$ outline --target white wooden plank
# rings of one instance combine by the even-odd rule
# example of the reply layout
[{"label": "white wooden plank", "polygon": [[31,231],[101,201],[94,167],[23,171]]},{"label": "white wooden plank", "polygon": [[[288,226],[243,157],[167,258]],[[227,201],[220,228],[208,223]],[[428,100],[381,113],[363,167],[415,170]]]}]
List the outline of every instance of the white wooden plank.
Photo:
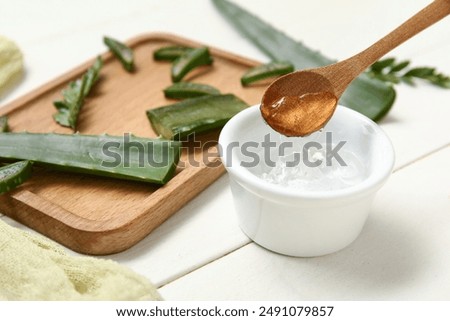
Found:
[{"label": "white wooden plank", "polygon": [[450,90],[445,90],[427,85],[423,85],[419,88],[402,85],[397,87],[397,100],[393,108],[385,119],[380,122],[381,126],[391,138],[396,154],[396,169],[424,155],[441,148],[450,142],[450,128],[445,124],[444,119],[450,119]]},{"label": "white wooden plank", "polygon": [[253,243],[182,278],[163,287],[160,291],[166,299],[177,300],[378,300],[450,300],[450,258],[449,254],[450,242],[450,173],[448,166],[450,159],[450,147],[449,147],[394,174],[377,196],[371,216],[359,238],[347,248],[334,254],[316,258],[295,258],[279,255],[263,249]]},{"label": "white wooden plank", "polygon": [[147,276],[158,286],[165,284],[218,258],[248,243],[249,239],[240,231],[232,206],[231,193],[228,188],[228,176],[224,176],[197,197],[142,241],[132,248],[124,252],[107,257],[133,268],[136,271]]}]

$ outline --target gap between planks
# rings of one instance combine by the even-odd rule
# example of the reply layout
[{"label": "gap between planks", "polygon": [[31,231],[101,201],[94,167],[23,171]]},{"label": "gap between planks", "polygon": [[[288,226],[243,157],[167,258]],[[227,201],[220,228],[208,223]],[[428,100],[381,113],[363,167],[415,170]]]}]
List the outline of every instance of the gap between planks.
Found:
[{"label": "gap between planks", "polygon": [[447,143],[426,153],[422,155],[417,158],[406,163],[393,170],[393,173],[395,173],[416,163],[422,160],[426,159],[431,156],[449,147],[450,147],[450,143]]},{"label": "gap between planks", "polygon": [[237,247],[228,251],[217,257],[207,261],[200,265],[192,269],[181,275],[176,275],[166,280],[160,285],[159,284],[158,289],[160,289],[194,272],[200,269],[221,259],[245,247],[254,242],[250,240],[249,240]]}]

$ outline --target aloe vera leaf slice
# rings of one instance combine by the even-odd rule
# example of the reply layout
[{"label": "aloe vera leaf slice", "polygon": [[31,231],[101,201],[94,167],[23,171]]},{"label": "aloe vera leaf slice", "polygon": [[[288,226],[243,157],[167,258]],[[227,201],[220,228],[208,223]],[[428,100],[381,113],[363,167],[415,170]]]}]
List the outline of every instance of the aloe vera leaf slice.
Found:
[{"label": "aloe vera leaf slice", "polygon": [[264,64],[249,69],[241,78],[241,83],[244,87],[252,83],[265,79],[276,76],[280,76],[294,71],[294,66],[290,62],[284,61],[275,61]]},{"label": "aloe vera leaf slice", "polygon": [[192,47],[182,46],[166,46],[155,50],[153,54],[154,60],[163,61],[173,61],[180,57],[180,56],[193,49]]},{"label": "aloe vera leaf slice", "polygon": [[74,134],[70,135],[56,134],[12,133],[0,133],[0,158],[30,160],[46,166],[61,170],[85,173],[117,178],[163,184],[170,180],[174,174],[180,155],[181,143],[159,139],[138,138],[132,135],[116,136],[103,135],[95,136]]},{"label": "aloe vera leaf slice", "polygon": [[216,88],[212,86],[204,84],[195,83],[189,82],[179,82],[171,85],[163,90],[166,98],[178,99],[182,99],[198,97],[208,95],[219,95],[220,91]]},{"label": "aloe vera leaf slice", "polygon": [[103,66],[103,62],[102,57],[98,56],[95,61],[93,65],[87,70],[86,75],[86,82],[85,87],[83,93],[84,97],[88,96],[94,86],[98,80],[100,76],[100,71]]},{"label": "aloe vera leaf slice", "polygon": [[[297,70],[317,67],[327,65],[336,61],[327,58],[320,53],[309,48],[276,29],[259,18],[240,7],[226,0],[212,0],[219,11],[232,25],[263,52],[273,60],[286,60],[292,62]],[[376,121],[382,118],[389,111],[393,104],[396,96],[393,86],[371,78],[364,73],[351,83],[340,99],[340,103],[359,112]]]},{"label": "aloe vera leaf slice", "polygon": [[0,133],[5,132],[9,131],[8,120],[7,116],[1,116],[0,119]]},{"label": "aloe vera leaf slice", "polygon": [[83,94],[87,79],[85,75],[81,78],[69,83],[68,87],[63,91],[64,101],[55,101],[54,104],[58,111],[53,116],[56,122],[63,126],[68,127],[75,129],[77,124],[79,114],[81,110],[82,106],[84,102],[84,94]]},{"label": "aloe vera leaf slice", "polygon": [[223,95],[214,95],[188,99],[177,103],[153,109],[147,110],[147,115],[155,131],[165,138],[170,139],[182,139],[193,133],[197,134],[220,128],[233,116],[247,107],[247,104],[232,94],[227,94]]},{"label": "aloe vera leaf slice", "polygon": [[77,125],[79,114],[83,106],[85,98],[91,92],[92,88],[99,78],[99,74],[103,64],[101,57],[97,57],[94,63],[81,78],[71,82],[69,84],[62,92],[63,96],[63,100],[53,102],[54,106],[58,111],[53,116],[56,122],[63,126],[75,129]]},{"label": "aloe vera leaf slice", "polygon": [[133,51],[131,48],[117,40],[110,37],[105,36],[103,39],[104,43],[119,60],[126,71],[131,72],[134,70],[134,56]]},{"label": "aloe vera leaf slice", "polygon": [[0,194],[8,192],[20,185],[25,181],[31,176],[31,172],[32,164],[30,161],[22,161],[0,167]]},{"label": "aloe vera leaf slice", "polygon": [[200,66],[205,65],[209,65],[213,63],[213,59],[210,54],[208,47],[200,47],[188,51],[175,60],[172,65],[171,72],[171,77],[173,82],[178,82],[182,80],[190,71]]}]

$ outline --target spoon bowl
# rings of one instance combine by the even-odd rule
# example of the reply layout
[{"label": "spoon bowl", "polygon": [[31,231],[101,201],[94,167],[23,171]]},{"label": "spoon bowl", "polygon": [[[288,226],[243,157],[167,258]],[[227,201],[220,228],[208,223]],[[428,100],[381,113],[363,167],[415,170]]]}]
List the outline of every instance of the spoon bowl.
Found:
[{"label": "spoon bowl", "polygon": [[[295,72],[279,78],[278,80],[271,84],[264,94],[260,108],[262,116],[270,125],[275,130],[282,133],[287,136],[305,136],[323,127],[330,119],[337,105],[338,99],[336,91],[329,79],[320,73],[320,69],[315,70]],[[297,125],[301,122],[302,126]]]},{"label": "spoon bowl", "polygon": [[262,98],[260,110],[265,121],[275,130],[287,136],[306,136],[324,127],[333,115],[340,97],[350,83],[376,61],[396,47],[426,28],[450,14],[450,0],[436,0],[430,4],[389,34],[365,50],[343,61],[324,67],[291,73],[277,79],[267,88]]}]

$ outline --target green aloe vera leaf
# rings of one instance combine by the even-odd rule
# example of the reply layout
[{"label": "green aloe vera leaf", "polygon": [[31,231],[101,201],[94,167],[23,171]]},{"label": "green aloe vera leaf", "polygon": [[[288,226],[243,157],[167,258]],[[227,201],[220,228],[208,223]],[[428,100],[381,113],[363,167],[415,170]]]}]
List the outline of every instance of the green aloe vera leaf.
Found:
[{"label": "green aloe vera leaf", "polygon": [[164,184],[173,177],[180,155],[181,143],[160,139],[139,138],[132,135],[116,136],[103,135],[95,136],[74,134],[70,135],[56,134],[14,133],[0,133],[0,158],[29,160],[56,169],[124,179],[141,181],[159,184]]},{"label": "green aloe vera leaf", "polygon": [[158,49],[155,51],[153,56],[154,60],[163,61],[173,61],[180,57],[180,56],[193,49],[192,47],[180,46],[167,46]]},{"label": "green aloe vera leaf", "polygon": [[0,194],[8,192],[20,185],[25,181],[31,176],[31,172],[32,164],[30,161],[22,161],[0,167]]},{"label": "green aloe vera leaf", "polygon": [[280,76],[294,71],[294,66],[290,62],[284,61],[274,61],[266,64],[263,64],[249,69],[241,78],[241,84],[244,86],[248,85],[257,81],[265,79],[276,76]]},{"label": "green aloe vera leaf", "polygon": [[77,79],[76,81],[70,82],[67,88],[63,90],[64,101],[55,101],[53,105],[57,108],[58,112],[53,115],[54,119],[61,125],[67,127],[76,128],[78,117],[84,102],[84,89],[88,78],[84,75],[81,79]]},{"label": "green aloe vera leaf", "polygon": [[126,71],[131,72],[134,70],[134,57],[133,50],[124,44],[112,38],[108,37],[105,36],[103,39],[104,43],[119,60]]},{"label": "green aloe vera leaf", "polygon": [[86,82],[83,94],[85,98],[87,96],[88,96],[94,86],[98,80],[100,75],[100,71],[103,66],[103,62],[101,57],[99,56],[98,56],[95,61],[92,67],[89,68],[86,73]]},{"label": "green aloe vera leaf", "polygon": [[376,79],[372,79],[367,74],[363,74],[354,80],[342,95],[339,103],[356,111],[366,116],[374,121],[379,121],[389,112],[395,100],[396,93],[392,86]]},{"label": "green aloe vera leaf", "polygon": [[94,63],[81,78],[71,82],[69,84],[62,92],[63,100],[58,101],[54,101],[54,106],[58,110],[53,116],[56,122],[63,126],[67,127],[76,128],[79,115],[84,103],[86,96],[88,96],[94,85],[98,80],[100,71],[103,65],[101,57],[97,57]]},{"label": "green aloe vera leaf", "polygon": [[247,107],[247,104],[232,94],[227,94],[223,95],[212,95],[189,99],[173,104],[153,109],[147,110],[147,115],[155,131],[165,138],[170,139],[182,139],[193,133],[197,134],[220,128],[233,116]]},{"label": "green aloe vera leaf", "polygon": [[182,80],[186,74],[197,67],[204,65],[209,65],[213,63],[213,59],[210,54],[208,47],[200,47],[188,51],[179,57],[173,62],[171,72],[172,82],[178,82]]},{"label": "green aloe vera leaf", "polygon": [[1,116],[0,119],[0,133],[5,132],[9,131],[8,120],[7,116]]},{"label": "green aloe vera leaf", "polygon": [[182,99],[198,97],[208,95],[219,95],[220,91],[214,87],[209,85],[189,82],[179,82],[171,85],[163,90],[166,98],[178,99]]},{"label": "green aloe vera leaf", "polygon": [[[327,65],[336,61],[327,58],[317,51],[312,50],[301,43],[291,38],[242,8],[226,0],[212,0],[214,4],[218,9],[228,20],[240,32],[248,39],[273,60],[284,60],[292,62],[297,70],[312,68]],[[351,83],[340,99],[340,103],[359,112],[376,121],[382,118],[390,109],[395,99],[395,91],[391,85],[386,84],[379,80],[370,78],[364,73]]]}]

